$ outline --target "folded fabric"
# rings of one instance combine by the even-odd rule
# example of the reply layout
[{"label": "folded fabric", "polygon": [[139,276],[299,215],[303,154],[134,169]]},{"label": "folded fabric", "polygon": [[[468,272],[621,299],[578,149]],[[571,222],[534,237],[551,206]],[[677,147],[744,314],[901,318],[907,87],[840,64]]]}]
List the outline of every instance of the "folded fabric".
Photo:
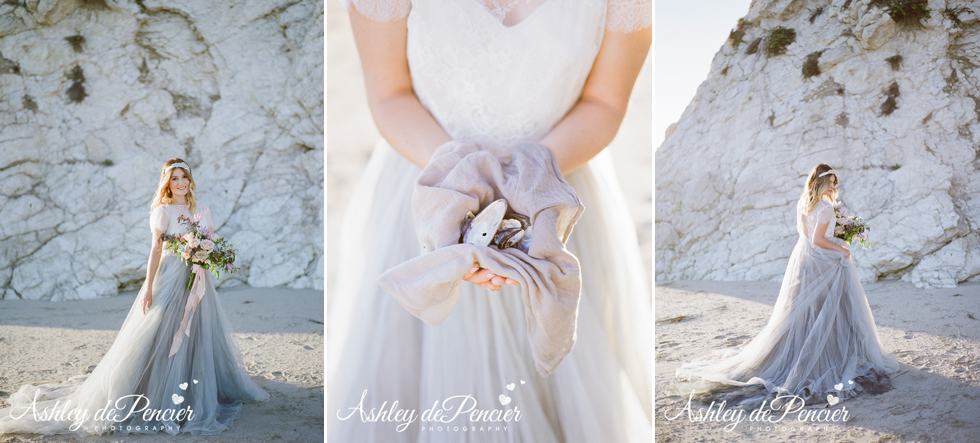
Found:
[{"label": "folded fabric", "polygon": [[[430,324],[438,324],[447,318],[458,298],[458,286],[475,263],[498,274],[518,281],[524,308],[527,334],[537,370],[544,375],[549,374],[571,350],[575,340],[581,277],[578,259],[565,248],[565,244],[584,209],[573,188],[564,180],[554,159],[546,147],[536,144],[521,145],[505,155],[499,156],[474,144],[452,141],[439,147],[417,180],[412,199],[413,222],[423,251],[421,255],[388,270],[380,277],[380,286],[413,315]],[[495,200],[505,199],[512,211],[529,216],[532,223],[528,229],[531,239],[525,252],[517,248],[498,249],[494,246],[479,246],[459,243],[462,222],[468,212],[476,213]]]}]

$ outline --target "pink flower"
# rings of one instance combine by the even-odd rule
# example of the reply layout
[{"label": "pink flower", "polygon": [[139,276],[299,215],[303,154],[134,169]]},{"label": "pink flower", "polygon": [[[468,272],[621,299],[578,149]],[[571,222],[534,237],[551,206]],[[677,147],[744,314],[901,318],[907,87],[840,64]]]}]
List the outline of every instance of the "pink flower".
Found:
[{"label": "pink flower", "polygon": [[213,250],[215,245],[213,241],[206,239],[201,241],[200,245],[204,250],[209,252]]},{"label": "pink flower", "polygon": [[209,255],[208,251],[200,250],[196,251],[193,256],[195,262],[203,262],[207,259]]},{"label": "pink flower", "polygon": [[190,239],[187,240],[187,243],[190,248],[194,248],[198,247],[201,243],[200,239],[199,239],[195,236],[192,235]]},{"label": "pink flower", "polygon": [[189,250],[185,250],[181,255],[183,259],[188,260],[191,258],[191,254]]}]

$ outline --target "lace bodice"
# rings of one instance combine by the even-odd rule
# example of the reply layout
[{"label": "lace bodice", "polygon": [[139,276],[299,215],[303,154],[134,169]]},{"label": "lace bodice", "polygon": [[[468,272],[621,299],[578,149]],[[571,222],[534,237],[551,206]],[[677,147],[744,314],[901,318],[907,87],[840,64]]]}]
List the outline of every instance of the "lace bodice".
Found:
[{"label": "lace bodice", "polygon": [[[183,205],[174,205],[166,204],[155,207],[151,210],[150,219],[150,226],[151,230],[173,235],[174,234],[182,234],[187,231],[178,221],[179,215],[184,215],[190,218],[194,215]],[[196,208],[196,214],[200,214],[201,220],[200,225],[213,230],[215,226],[209,209],[205,204],[197,203]]]},{"label": "lace bodice", "polygon": [[[649,26],[650,1],[602,0],[578,0],[574,2],[551,0],[412,0],[353,0],[359,11],[375,19],[391,19],[407,14],[407,55],[415,92],[421,102],[452,138],[506,150],[518,143],[539,140],[565,115],[578,99],[599,49],[605,30],[628,31]],[[518,17],[515,23],[507,23],[512,12]]]},{"label": "lace bodice", "polygon": [[820,223],[829,223],[824,236],[829,240],[834,241],[834,229],[836,225],[836,217],[833,205],[825,200],[821,200],[813,210],[808,213],[803,212],[803,202],[801,201],[797,208],[798,216],[797,228],[799,235],[808,239],[812,245],[815,236],[817,227]]}]

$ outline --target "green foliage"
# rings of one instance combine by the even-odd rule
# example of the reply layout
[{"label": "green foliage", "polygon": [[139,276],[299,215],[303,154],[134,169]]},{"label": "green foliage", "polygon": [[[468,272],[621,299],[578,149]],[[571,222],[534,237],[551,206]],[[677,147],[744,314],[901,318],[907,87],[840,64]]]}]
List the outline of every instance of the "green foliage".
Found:
[{"label": "green foliage", "polygon": [[782,27],[776,27],[770,31],[765,40],[765,52],[767,56],[771,57],[785,54],[787,47],[795,41],[796,37],[796,31],[790,28]]},{"label": "green foliage", "polygon": [[965,7],[960,6],[958,7],[947,7],[942,10],[941,14],[952,22],[954,26],[958,28],[962,28],[963,22],[959,19],[959,15],[966,13],[973,13],[972,9]]},{"label": "green foliage", "polygon": [[738,23],[736,28],[730,31],[728,41],[732,48],[737,48],[742,42],[746,31],[751,24],[743,19],[739,19]]},{"label": "green foliage", "polygon": [[924,28],[923,20],[930,18],[931,11],[928,6],[928,0],[872,0],[870,4],[876,6],[885,10],[894,22],[904,29],[913,29]]}]

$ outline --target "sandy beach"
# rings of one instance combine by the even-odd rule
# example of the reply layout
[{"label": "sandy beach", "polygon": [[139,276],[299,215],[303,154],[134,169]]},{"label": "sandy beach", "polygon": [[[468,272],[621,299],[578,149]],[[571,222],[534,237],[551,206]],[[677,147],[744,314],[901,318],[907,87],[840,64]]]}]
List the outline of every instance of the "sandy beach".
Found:
[{"label": "sandy beach", "polygon": [[[323,434],[323,291],[240,287],[219,290],[223,308],[234,329],[247,371],[271,397],[268,402],[244,405],[241,417],[231,429],[217,436],[197,437],[181,435],[181,441],[288,442],[321,441]],[[93,300],[56,303],[18,300],[0,301],[0,392],[0,407],[8,405],[7,398],[24,383],[62,383],[73,376],[84,374],[97,364],[109,347],[135,298],[135,291],[120,296]],[[0,437],[0,442],[82,441],[101,442],[121,441],[119,436],[89,437],[78,439],[69,436],[43,436],[19,434]],[[161,434],[150,436],[127,436],[125,441],[173,441],[173,436]]]},{"label": "sandy beach", "polygon": [[753,337],[766,323],[779,290],[779,282],[741,282],[677,281],[656,286],[656,441],[661,442],[688,441],[833,441],[866,442],[916,441],[955,442],[977,441],[980,431],[980,284],[970,284],[948,289],[918,289],[903,282],[879,282],[865,286],[883,347],[897,358],[901,368],[892,376],[894,390],[878,395],[866,395],[837,404],[834,408],[847,407],[850,419],[845,423],[800,423],[793,414],[768,429],[746,420],[729,433],[720,422],[691,422],[685,414],[673,421],[665,419],[687,403],[687,398],[670,394],[667,389],[678,366],[713,349],[741,346]]}]

